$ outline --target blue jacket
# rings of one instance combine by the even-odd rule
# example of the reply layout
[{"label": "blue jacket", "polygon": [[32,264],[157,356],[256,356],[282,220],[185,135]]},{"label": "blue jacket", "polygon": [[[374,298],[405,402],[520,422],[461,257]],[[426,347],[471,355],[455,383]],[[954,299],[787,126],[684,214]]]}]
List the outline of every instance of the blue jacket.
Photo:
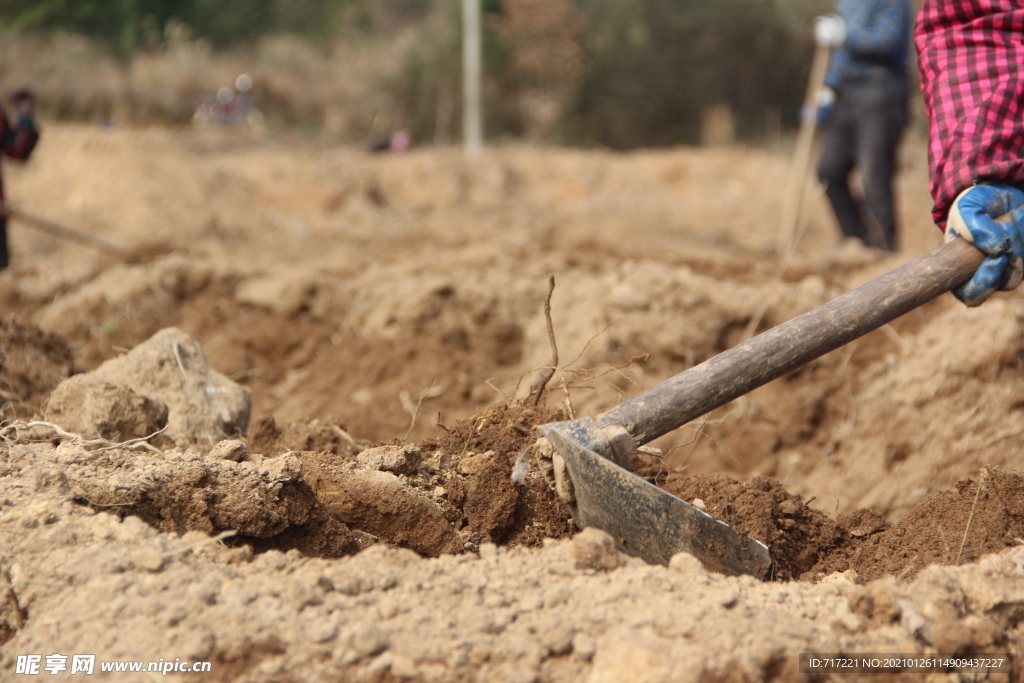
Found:
[{"label": "blue jacket", "polygon": [[833,52],[825,82],[831,88],[838,89],[844,81],[866,76],[880,67],[899,74],[906,74],[913,20],[913,10],[909,0],[838,0],[837,12],[845,20],[847,27],[847,38],[845,44]]}]

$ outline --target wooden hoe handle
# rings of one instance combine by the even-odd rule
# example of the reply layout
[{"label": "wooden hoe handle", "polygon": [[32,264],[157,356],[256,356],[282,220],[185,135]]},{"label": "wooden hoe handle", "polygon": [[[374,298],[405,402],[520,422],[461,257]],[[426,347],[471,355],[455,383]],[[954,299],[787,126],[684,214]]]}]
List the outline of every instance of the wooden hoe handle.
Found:
[{"label": "wooden hoe handle", "polygon": [[632,434],[637,445],[646,443],[893,320],[967,281],[984,261],[985,255],[966,240],[956,239],[856,289],[732,348],[647,390],[596,417],[600,427],[623,426]]},{"label": "wooden hoe handle", "polygon": [[125,248],[104,238],[67,226],[47,218],[42,217],[14,207],[0,203],[0,216],[12,218],[59,238],[71,240],[88,245],[116,254],[124,254]]}]

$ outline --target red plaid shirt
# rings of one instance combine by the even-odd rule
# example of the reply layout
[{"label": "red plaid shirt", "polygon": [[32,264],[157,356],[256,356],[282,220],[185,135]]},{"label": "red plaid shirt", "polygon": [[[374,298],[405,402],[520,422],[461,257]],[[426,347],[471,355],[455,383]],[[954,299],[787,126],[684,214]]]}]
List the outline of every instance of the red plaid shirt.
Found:
[{"label": "red plaid shirt", "polygon": [[915,32],[924,104],[930,123],[929,147],[930,185],[935,205],[932,213],[936,223],[944,229],[949,208],[960,192],[978,181],[1000,182],[1024,189],[1024,4],[1019,0],[923,0]]}]

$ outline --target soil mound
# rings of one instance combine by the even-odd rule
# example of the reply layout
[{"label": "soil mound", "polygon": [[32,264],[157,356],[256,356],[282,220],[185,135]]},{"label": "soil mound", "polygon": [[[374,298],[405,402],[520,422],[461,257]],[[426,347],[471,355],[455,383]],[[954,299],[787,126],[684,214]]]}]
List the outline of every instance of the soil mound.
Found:
[{"label": "soil mound", "polygon": [[51,392],[58,384],[72,375],[74,371],[74,354],[67,340],[56,334],[44,332],[34,325],[25,324],[9,319],[0,321],[0,418],[28,417],[39,412]]},{"label": "soil mound", "polygon": [[694,478],[671,473],[663,486],[666,490],[688,502],[699,501],[709,514],[766,545],[773,561],[772,578],[779,580],[797,579],[805,575],[827,554],[852,542],[853,538],[836,520],[825,513],[810,507],[800,498],[785,491],[780,483],[766,477],[757,477],[746,485],[723,475],[702,475]]},{"label": "soil mound", "polygon": [[745,484],[722,475],[688,476],[668,474],[662,488],[690,503],[697,501],[708,513],[768,546],[773,563],[772,579],[799,579],[817,581],[832,573],[854,571],[863,582],[890,576],[902,579],[915,576],[926,566],[968,563],[1017,545],[1024,536],[1024,478],[1021,473],[1003,468],[985,468],[978,479],[966,479],[958,483],[955,491],[936,492],[918,503],[905,518],[892,526],[874,511],[862,509],[834,517],[809,506],[809,502],[785,491],[779,482],[760,476]]},{"label": "soil mound", "polygon": [[410,548],[428,556],[478,549],[482,543],[538,547],[545,538],[560,538],[574,534],[567,507],[551,492],[538,472],[529,473],[522,485],[511,482],[513,463],[534,439],[534,427],[560,418],[560,412],[517,404],[499,404],[471,419],[456,422],[451,428],[437,424],[438,436],[415,447],[398,442],[353,453],[309,452],[300,454],[304,476],[330,511],[347,525],[379,541]]}]

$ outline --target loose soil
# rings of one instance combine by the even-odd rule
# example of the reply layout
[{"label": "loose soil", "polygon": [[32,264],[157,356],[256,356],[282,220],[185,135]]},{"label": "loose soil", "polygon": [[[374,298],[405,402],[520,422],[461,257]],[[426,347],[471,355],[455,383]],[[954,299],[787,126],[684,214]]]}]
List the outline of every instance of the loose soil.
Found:
[{"label": "loose soil", "polygon": [[958,483],[955,491],[937,492],[920,501],[907,516],[893,526],[875,512],[863,508],[835,517],[811,507],[798,497],[786,492],[776,480],[757,476],[745,485],[722,475],[683,476],[670,474],[663,488],[686,501],[700,500],[711,515],[767,545],[773,562],[772,579],[819,580],[832,573],[853,570],[864,582],[887,576],[912,577],[928,565],[970,563],[987,554],[1015,547],[1024,536],[1024,503],[1021,474],[1000,469],[983,469],[977,480],[969,478]]},{"label": "loose soil", "polygon": [[[784,154],[741,148],[684,149],[623,154],[507,147],[470,162],[454,149],[426,149],[393,156],[254,140],[228,130],[119,130],[51,124],[32,163],[6,169],[15,203],[128,245],[131,257],[120,259],[11,223],[14,267],[0,274],[0,418],[0,680],[15,680],[18,654],[98,654],[100,660],[199,660],[213,663],[210,674],[170,673],[167,680],[280,681],[830,680],[799,672],[799,652],[1019,653],[1024,619],[1024,483],[1021,479],[1024,300],[1012,293],[969,311],[946,296],[656,441],[639,474],[767,545],[774,563],[770,582],[711,574],[681,554],[666,569],[623,556],[599,532],[580,533],[534,462],[520,484],[510,475],[541,424],[599,412],[771,326],[785,321],[934,247],[921,141],[906,144],[899,184],[904,253],[889,256],[837,239],[825,206],[813,205],[793,257],[780,261],[773,252]],[[252,420],[237,440],[189,444],[70,433],[42,419],[57,384],[120,356],[169,326],[193,336],[213,368],[251,391]],[[543,310],[552,273],[556,282],[551,308],[560,361],[537,406],[532,398],[553,357]]]}]

